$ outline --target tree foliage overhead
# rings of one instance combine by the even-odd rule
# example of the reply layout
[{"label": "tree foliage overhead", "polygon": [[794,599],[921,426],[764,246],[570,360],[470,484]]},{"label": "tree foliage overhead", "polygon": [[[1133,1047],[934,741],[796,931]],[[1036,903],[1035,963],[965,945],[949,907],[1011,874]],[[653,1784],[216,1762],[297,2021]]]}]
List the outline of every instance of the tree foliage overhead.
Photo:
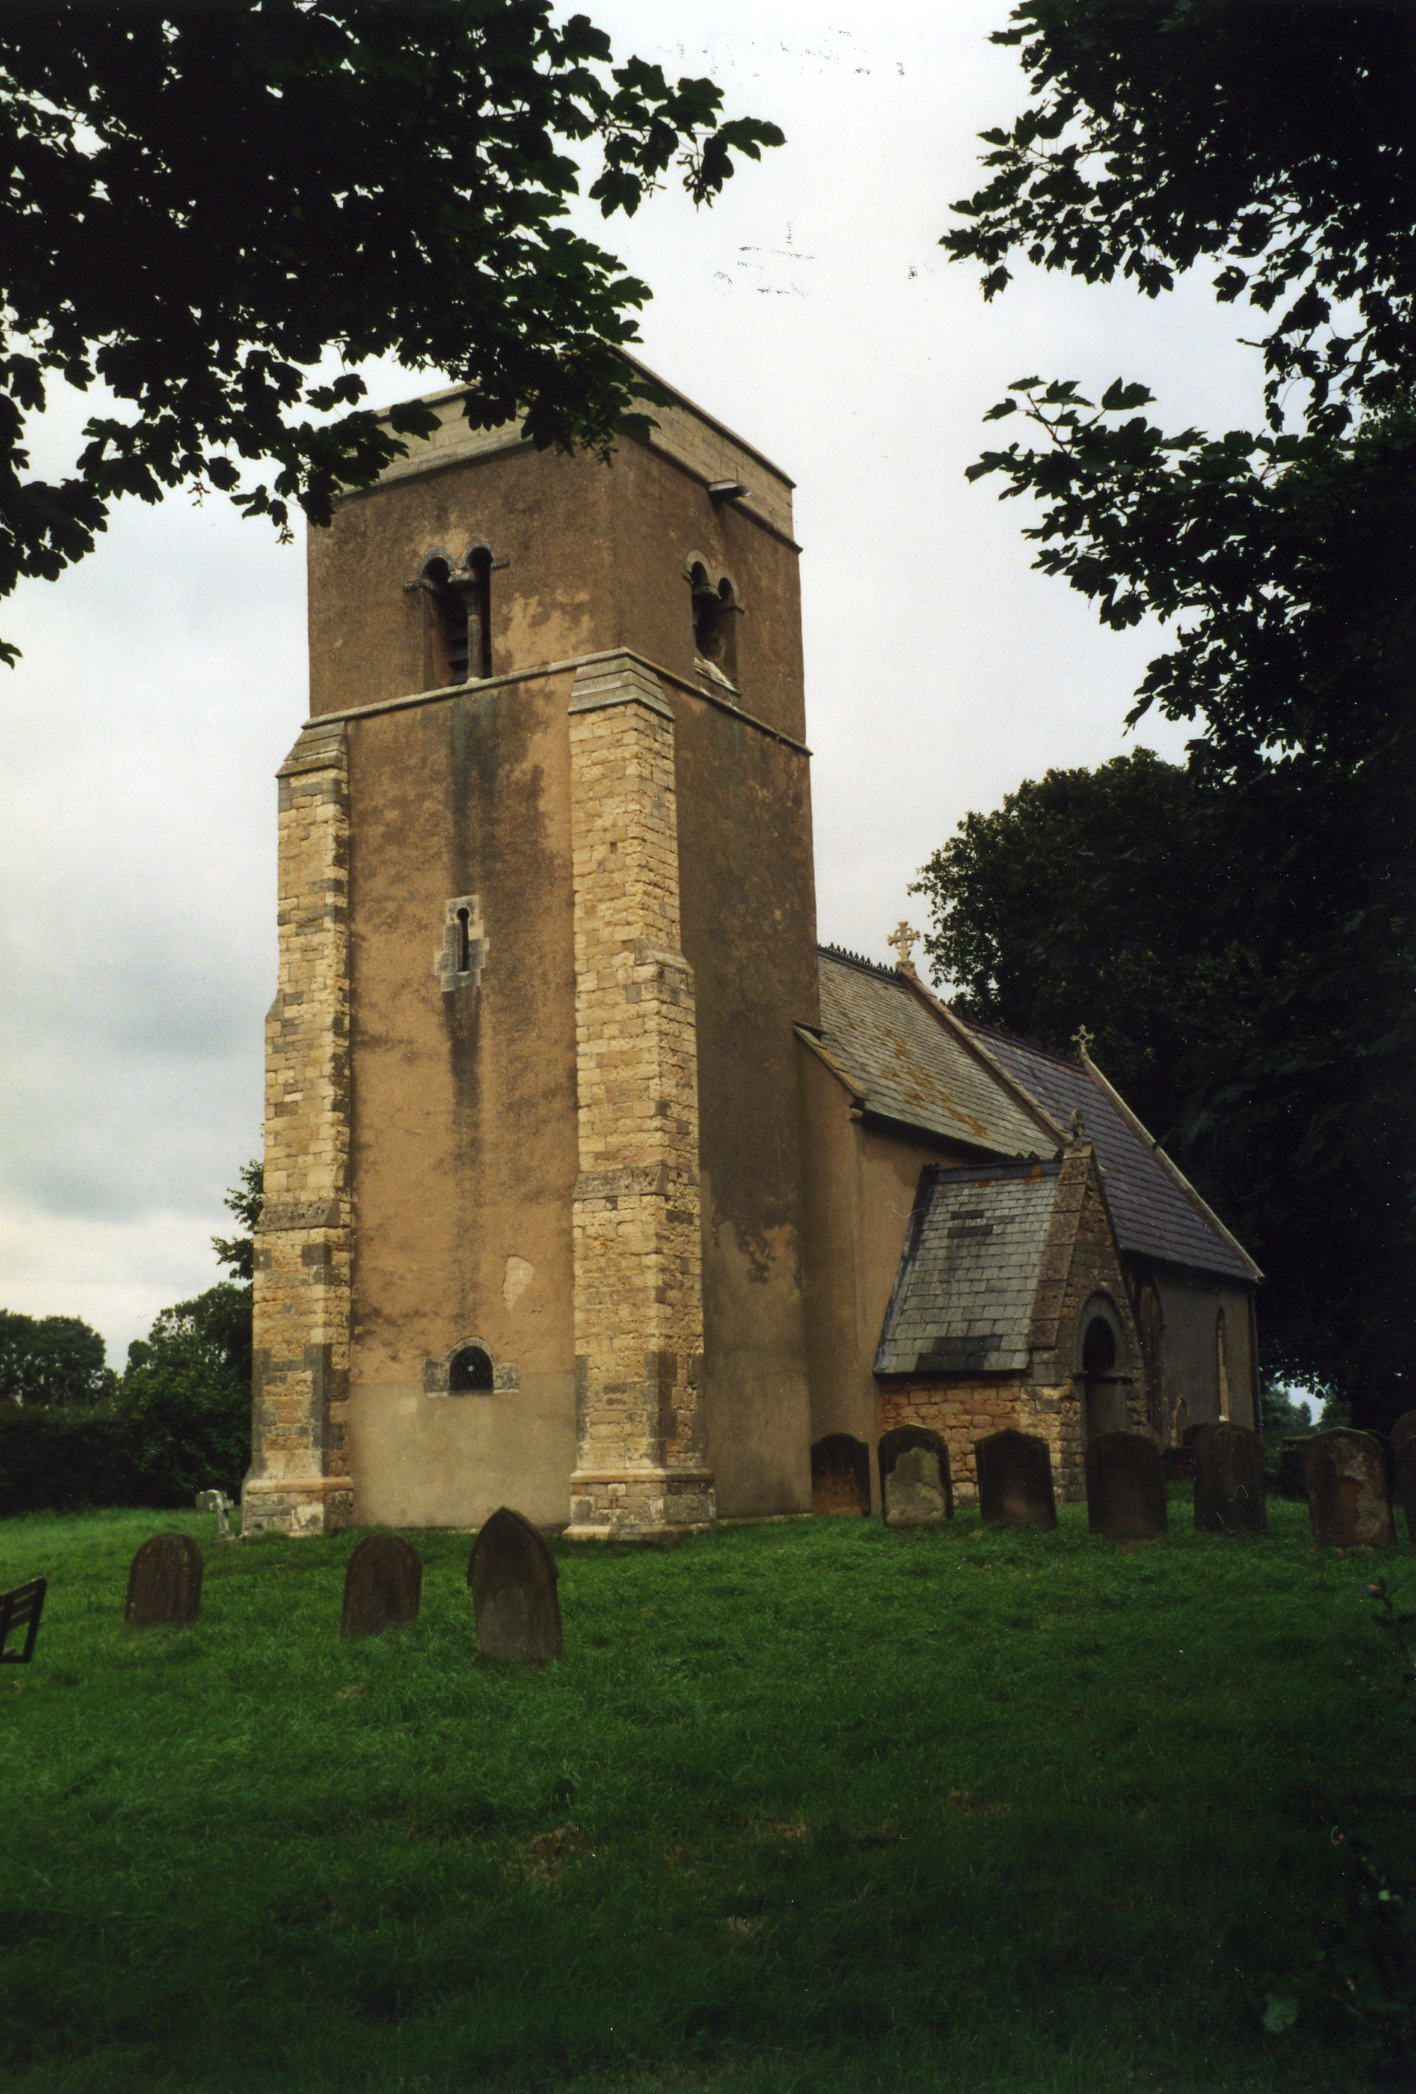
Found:
[{"label": "tree foliage overhead", "polygon": [[1021,0],[993,42],[1018,48],[1033,98],[1013,126],[984,133],[990,182],[956,208],[968,220],[942,242],[953,256],[982,262],[986,297],[1007,285],[1011,255],[1097,283],[1125,277],[1154,297],[1199,261],[1217,261],[1214,288],[1221,301],[1247,300],[1260,314],[1270,422],[1283,425],[1295,381],[1306,390],[1314,434],[1340,436],[1358,409],[1393,405],[1407,396],[1416,273],[1416,130],[1410,119],[1416,71],[1416,12],[1403,0],[1194,0]]},{"label": "tree foliage overhead", "polygon": [[[408,370],[444,369],[472,388],[466,411],[480,427],[524,416],[538,444],[606,446],[631,405],[631,376],[619,353],[649,292],[611,256],[563,222],[583,179],[602,213],[629,212],[676,167],[696,201],[711,201],[741,155],[781,141],[773,125],[722,117],[720,91],[707,79],[672,80],[636,57],[616,66],[607,38],[583,15],[554,19],[550,0],[236,0],[217,6],[60,2],[5,10],[0,37],[0,595],[28,575],[51,578],[89,550],[119,495],[156,499],[175,485],[216,488],[284,528],[295,506],[323,522],[340,486],[366,484],[430,419],[415,403],[379,422],[352,370],[316,380],[312,365],[393,356]],[[112,395],[91,418],[72,474],[49,484],[29,477],[25,427],[55,378]]]},{"label": "tree foliage overhead", "polygon": [[[1027,430],[970,469],[1035,503],[1036,566],[1065,578],[1118,630],[1157,616],[1169,630],[1134,699],[1132,723],[1152,706],[1199,727],[1191,748],[1193,818],[1170,832],[1171,881],[1144,845],[1145,876],[1188,893],[1192,911],[1160,936],[1170,899],[1138,889],[1132,929],[1117,920],[1129,865],[1091,894],[1070,889],[1064,854],[1012,961],[1049,1026],[1048,1000],[1080,997],[1058,928],[1093,910],[1117,980],[1152,969],[1179,1032],[1147,1070],[1114,1069],[1120,1083],[1162,1081],[1151,1113],[1269,1270],[1265,1327],[1278,1330],[1283,1366],[1350,1393],[1357,1416],[1388,1421],[1400,1384],[1416,1158],[1410,1075],[1416,1050],[1416,224],[1416,10],[1397,0],[1022,0],[995,41],[1018,48],[1030,85],[1029,103],[1012,126],[985,134],[989,177],[943,242],[954,257],[982,264],[985,296],[999,292],[1020,260],[1096,282],[1127,280],[1154,297],[1201,263],[1262,356],[1266,420],[1258,430],[1165,432],[1144,384],[1121,377],[1095,396],[1067,377],[1018,379],[989,417]],[[957,881],[959,839],[925,873]],[[1208,994],[1217,955],[1235,1002]],[[994,822],[1039,812],[1019,794]],[[1096,812],[1116,781],[1097,773]]]}]

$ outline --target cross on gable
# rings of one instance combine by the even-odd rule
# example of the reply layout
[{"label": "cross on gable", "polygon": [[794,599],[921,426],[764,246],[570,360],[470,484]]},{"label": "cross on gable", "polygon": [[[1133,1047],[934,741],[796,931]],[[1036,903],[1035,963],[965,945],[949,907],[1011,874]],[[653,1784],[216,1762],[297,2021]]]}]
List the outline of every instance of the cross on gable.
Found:
[{"label": "cross on gable", "polygon": [[912,974],[916,972],[912,957],[914,947],[919,941],[920,935],[903,918],[886,942],[897,954],[897,968]]}]

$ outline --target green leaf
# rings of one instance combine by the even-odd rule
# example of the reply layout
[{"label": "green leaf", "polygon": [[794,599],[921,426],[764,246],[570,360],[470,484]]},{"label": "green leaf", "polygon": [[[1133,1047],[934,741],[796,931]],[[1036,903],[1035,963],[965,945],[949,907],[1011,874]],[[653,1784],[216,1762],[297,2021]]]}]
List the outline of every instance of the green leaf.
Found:
[{"label": "green leaf", "polygon": [[1299,2011],[1297,2000],[1289,1995],[1268,1994],[1261,2024],[1266,2032],[1277,2035],[1285,2033],[1297,2023]]}]

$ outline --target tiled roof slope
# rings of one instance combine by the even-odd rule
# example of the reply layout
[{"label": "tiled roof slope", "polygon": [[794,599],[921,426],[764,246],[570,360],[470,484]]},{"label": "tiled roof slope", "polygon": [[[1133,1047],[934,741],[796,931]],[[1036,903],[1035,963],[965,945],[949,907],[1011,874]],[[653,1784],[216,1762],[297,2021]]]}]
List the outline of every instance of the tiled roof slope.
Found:
[{"label": "tiled roof slope", "polygon": [[1052,1146],[1044,1132],[922,1002],[899,975],[824,949],[820,954],[822,1044],[870,1111],[1007,1157],[1047,1154]]},{"label": "tiled roof slope", "polygon": [[1160,1156],[1083,1063],[1068,1061],[971,1021],[964,1021],[1001,1065],[1064,1128],[1078,1109],[1103,1171],[1106,1196],[1122,1250],[1251,1282],[1258,1274],[1188,1196],[1172,1166]]},{"label": "tiled roof slope", "polygon": [[1041,1263],[1056,1202],[1060,1165],[1055,1159],[1046,1163],[965,1170],[927,1170],[873,1367],[878,1374],[908,1374],[1021,1371],[1029,1365],[1028,1336]]}]

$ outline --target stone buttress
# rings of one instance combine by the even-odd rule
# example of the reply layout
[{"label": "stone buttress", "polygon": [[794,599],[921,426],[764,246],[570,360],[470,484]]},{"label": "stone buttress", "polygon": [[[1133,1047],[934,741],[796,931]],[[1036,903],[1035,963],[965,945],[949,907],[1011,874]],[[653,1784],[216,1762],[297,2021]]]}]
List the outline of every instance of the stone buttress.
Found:
[{"label": "stone buttress", "polygon": [[326,1532],[349,1523],[354,1505],[346,1445],[351,1245],[349,1174],[348,782],[345,728],[337,722],[305,728],[279,775],[279,946],[277,994],[267,1020],[264,1202],[255,1235],[253,1406],[253,1463],[243,1490],[243,1531]]},{"label": "stone buttress", "polygon": [[692,973],[681,951],[674,717],[656,677],[639,661],[624,655],[583,665],[575,679],[570,709],[579,1174],[573,1204],[578,1459],[571,1483],[572,1537],[628,1536],[708,1523],[716,1516],[713,1483],[705,1465],[701,1385],[703,1330],[696,1027]]}]

